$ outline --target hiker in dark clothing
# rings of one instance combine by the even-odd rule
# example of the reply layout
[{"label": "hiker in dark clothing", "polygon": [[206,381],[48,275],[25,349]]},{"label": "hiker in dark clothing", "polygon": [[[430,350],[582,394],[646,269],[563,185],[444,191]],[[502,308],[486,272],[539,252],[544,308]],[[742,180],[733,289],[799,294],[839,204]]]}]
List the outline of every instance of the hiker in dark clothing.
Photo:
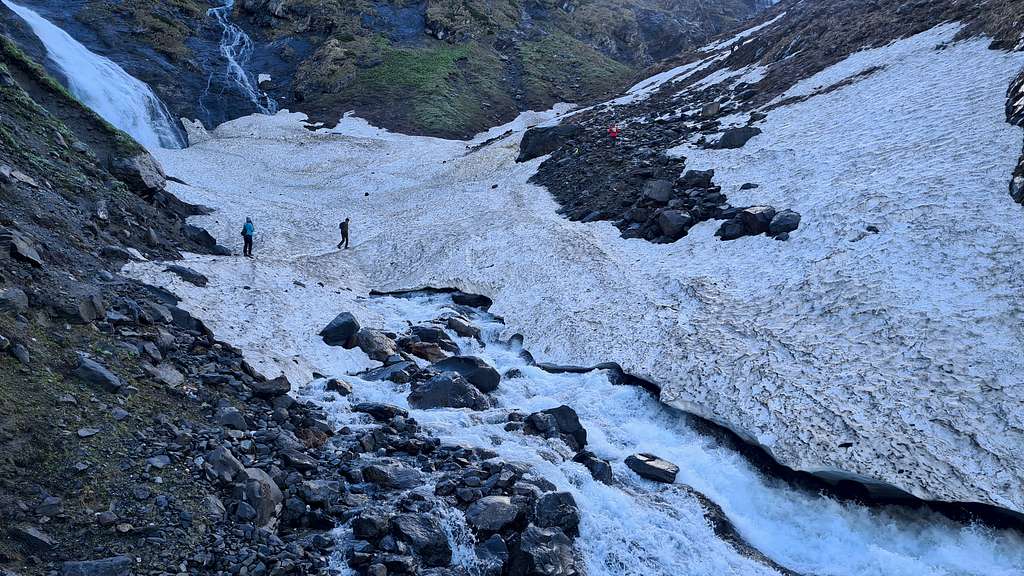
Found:
[{"label": "hiker in dark clothing", "polygon": [[339,249],[343,248],[348,249],[349,245],[349,240],[350,218],[346,218],[344,221],[339,224],[339,227],[341,235],[341,241],[337,246],[338,250]]},{"label": "hiker in dark clothing", "polygon": [[241,232],[244,242],[243,255],[252,258],[253,239],[254,233],[254,226],[250,218],[246,218],[246,221]]}]

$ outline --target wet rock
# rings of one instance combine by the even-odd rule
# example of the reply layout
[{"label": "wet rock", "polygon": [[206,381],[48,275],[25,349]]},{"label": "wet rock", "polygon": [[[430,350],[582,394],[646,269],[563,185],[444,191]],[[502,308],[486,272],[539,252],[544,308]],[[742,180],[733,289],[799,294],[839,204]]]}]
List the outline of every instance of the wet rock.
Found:
[{"label": "wet rock", "polygon": [[407,398],[411,406],[421,409],[444,408],[467,408],[473,410],[485,410],[490,408],[490,400],[456,372],[446,372],[437,375],[427,381],[417,385]]},{"label": "wet rock", "polygon": [[359,403],[352,407],[353,411],[367,414],[379,421],[387,421],[399,416],[403,417],[408,417],[408,412],[401,408],[393,405],[380,403]]},{"label": "wet rock", "polygon": [[165,268],[165,272],[170,272],[176,275],[185,281],[199,287],[205,287],[208,283],[208,278],[202,274],[190,268],[179,265],[170,265]]},{"label": "wet rock", "polygon": [[91,359],[83,353],[79,351],[78,356],[78,365],[74,372],[75,376],[86,383],[96,386],[108,392],[118,392],[123,386],[122,380],[102,365]]},{"label": "wet rock", "polygon": [[679,470],[678,466],[648,453],[640,453],[640,454],[629,456],[625,462],[629,468],[642,477],[654,481],[664,483],[673,483]]},{"label": "wet rock", "polygon": [[108,166],[110,173],[127,184],[136,194],[148,198],[163,190],[166,182],[166,177],[161,166],[152,155],[144,151],[129,155],[116,155],[111,158]]},{"label": "wet rock", "polygon": [[781,211],[774,215],[769,225],[768,232],[770,236],[777,236],[794,231],[799,227],[801,220],[801,215],[795,211],[786,209]]},{"label": "wet rock", "polygon": [[131,576],[135,564],[132,558],[127,556],[114,557],[96,560],[78,561],[70,561],[62,563],[60,576]]},{"label": "wet rock", "polygon": [[606,484],[611,484],[612,479],[611,470],[611,465],[605,460],[600,459],[592,452],[585,450],[572,457],[572,461],[582,463],[590,472],[590,476],[597,481]]},{"label": "wet rock", "polygon": [[407,543],[410,547],[420,558],[425,567],[441,567],[450,565],[452,557],[452,551],[446,534],[440,522],[436,517],[426,514],[401,514],[391,520],[391,531],[397,539]]},{"label": "wet rock", "polygon": [[373,464],[363,467],[362,474],[365,480],[383,487],[393,489],[408,489],[419,485],[423,479],[423,475],[420,471],[395,462],[389,463],[383,462]]},{"label": "wet rock", "polygon": [[371,512],[363,512],[353,519],[351,525],[353,534],[356,539],[374,542],[380,539],[387,533],[388,525],[388,520],[384,515]]},{"label": "wet rock", "polygon": [[480,358],[473,356],[454,356],[441,361],[433,365],[433,368],[442,372],[455,372],[459,374],[479,390],[484,393],[494,392],[498,388],[501,377],[497,371]]},{"label": "wet rock", "polygon": [[318,461],[306,454],[295,449],[286,449],[279,453],[285,465],[301,472],[310,471],[317,469]]},{"label": "wet rock", "polygon": [[774,208],[770,206],[753,206],[744,209],[739,212],[738,217],[743,223],[746,229],[747,234],[752,235],[762,234],[768,231],[770,224],[777,213]]},{"label": "wet rock", "polygon": [[475,546],[476,555],[479,561],[478,566],[481,576],[501,576],[509,557],[509,553],[507,545],[504,539],[499,534],[494,534],[485,541]]},{"label": "wet rock", "polygon": [[478,308],[486,311],[493,305],[493,301],[489,298],[485,296],[477,294],[471,294],[459,291],[451,293],[452,300],[455,304],[474,308]]},{"label": "wet rock", "polygon": [[548,438],[560,437],[573,451],[579,451],[586,445],[587,433],[580,423],[576,412],[570,407],[564,405],[559,407],[541,411],[528,416],[525,422],[524,431],[528,434],[539,435]]},{"label": "wet rock", "polygon": [[579,125],[566,124],[548,127],[534,127],[526,131],[520,144],[520,153],[515,162],[525,162],[551,153],[571,139],[576,137],[582,133],[582,129]]},{"label": "wet rock", "polygon": [[476,501],[467,509],[465,514],[467,523],[479,532],[498,532],[516,521],[520,514],[520,508],[507,496],[486,496]]},{"label": "wet rock", "polygon": [[349,312],[343,312],[334,318],[319,334],[327,345],[334,346],[341,346],[348,349],[356,347],[355,336],[360,330],[360,325],[354,316]]},{"label": "wet rock", "polygon": [[343,380],[335,378],[331,378],[326,383],[326,390],[329,391],[334,392],[342,396],[347,396],[351,394],[353,389],[351,384]]},{"label": "wet rock", "polygon": [[410,330],[411,334],[423,342],[435,344],[447,353],[458,354],[460,350],[458,346],[443,329],[435,326],[413,326]]},{"label": "wet rock", "polygon": [[255,380],[249,384],[255,396],[263,398],[273,398],[285,395],[289,393],[291,389],[291,385],[287,378],[283,375],[271,380]]},{"label": "wet rock", "polygon": [[557,527],[567,534],[572,535],[577,533],[580,520],[580,514],[572,494],[565,492],[550,492],[541,496],[537,501],[534,508],[533,523],[540,527],[545,528]]},{"label": "wet rock", "polygon": [[304,481],[297,487],[297,493],[302,500],[311,505],[325,505],[336,500],[341,492],[342,488],[340,482],[336,481],[321,479]]},{"label": "wet rock", "polygon": [[459,317],[451,317],[447,319],[446,324],[448,328],[460,336],[468,338],[479,338],[481,333],[479,328],[474,326],[464,319]]},{"label": "wet rock", "polygon": [[231,429],[245,431],[249,429],[248,425],[244,416],[236,407],[227,406],[218,409],[216,416],[218,424]]},{"label": "wet rock", "polygon": [[574,562],[571,540],[558,528],[541,528],[530,524],[522,534],[511,555],[509,569],[509,576],[574,576],[578,574]]},{"label": "wet rock", "polygon": [[378,381],[387,380],[402,384],[409,383],[414,375],[420,371],[415,362],[409,361],[404,361],[369,370],[359,375],[361,378],[368,381]]},{"label": "wet rock", "polygon": [[363,328],[358,331],[354,337],[355,345],[373,360],[380,362],[386,363],[389,358],[400,354],[395,342],[391,338],[381,331],[373,329]]},{"label": "wet rock", "polygon": [[719,140],[714,144],[713,148],[720,149],[737,149],[742,147],[752,138],[758,135],[762,132],[759,128],[746,126],[748,127],[744,127],[732,128],[725,131]]},{"label": "wet rock", "polygon": [[429,362],[437,362],[446,359],[447,355],[443,349],[436,343],[416,341],[402,343],[402,346],[406,351],[414,356],[421,358]]}]

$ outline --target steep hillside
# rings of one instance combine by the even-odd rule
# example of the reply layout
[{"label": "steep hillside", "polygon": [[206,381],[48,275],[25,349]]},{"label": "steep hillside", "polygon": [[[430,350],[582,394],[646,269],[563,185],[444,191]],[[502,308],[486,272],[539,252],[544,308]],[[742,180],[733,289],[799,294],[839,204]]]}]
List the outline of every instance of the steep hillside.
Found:
[{"label": "steep hillside", "polygon": [[[315,120],[331,124],[350,109],[392,130],[448,136],[466,136],[510,119],[520,110],[546,108],[559,101],[589,101],[625,86],[644,67],[695,45],[751,16],[760,3],[753,0],[684,1],[648,0],[613,1],[451,0],[325,2],[310,0],[224,2],[218,13],[208,12],[209,4],[202,0],[177,0],[173,2],[85,0],[62,2],[25,0],[25,4],[65,29],[91,49],[107,56],[153,87],[178,116],[199,119],[210,127],[226,120],[275,106],[305,112]],[[251,35],[251,44],[230,27],[236,24]],[[271,79],[261,84],[258,75],[267,73]]]}]

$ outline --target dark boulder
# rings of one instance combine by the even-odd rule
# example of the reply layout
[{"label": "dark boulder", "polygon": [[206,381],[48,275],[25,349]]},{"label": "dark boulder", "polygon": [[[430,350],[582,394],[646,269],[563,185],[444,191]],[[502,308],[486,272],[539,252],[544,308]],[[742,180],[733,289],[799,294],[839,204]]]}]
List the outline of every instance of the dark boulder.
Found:
[{"label": "dark boulder", "polygon": [[351,384],[343,380],[335,378],[332,378],[327,381],[325,386],[327,391],[335,392],[342,396],[347,396],[351,394],[353,390]]},{"label": "dark boulder", "polygon": [[663,235],[673,240],[683,237],[693,224],[693,218],[686,212],[678,210],[665,210],[658,215],[657,219],[657,223]]},{"label": "dark boulder", "polygon": [[179,265],[170,265],[165,268],[165,272],[170,272],[176,275],[185,281],[199,287],[206,287],[209,279],[202,274],[190,268]]},{"label": "dark boulder", "polygon": [[27,263],[35,267],[42,267],[44,262],[35,244],[31,239],[12,229],[0,228],[0,245],[6,248],[10,256],[16,260]]},{"label": "dark boulder", "polygon": [[737,218],[734,218],[724,221],[719,228],[714,234],[724,241],[733,240],[746,236],[746,228],[741,220]]},{"label": "dark boulder", "polygon": [[350,349],[355,347],[355,337],[360,329],[360,325],[354,316],[349,312],[343,312],[335,317],[319,334],[327,345],[332,346],[340,346]]},{"label": "dark boulder", "polygon": [[774,215],[769,225],[768,232],[772,236],[777,236],[794,231],[799,227],[801,220],[801,215],[795,211],[786,209],[781,211]]},{"label": "dark boulder", "polygon": [[585,446],[587,441],[587,433],[580,423],[578,416],[572,408],[564,405],[558,407],[541,411],[528,416],[525,422],[524,431],[528,434],[539,435],[548,438],[560,438],[574,451],[582,450]]},{"label": "dark boulder", "polygon": [[605,484],[611,484],[613,480],[612,468],[608,462],[599,458],[590,451],[582,451],[574,456],[573,461],[581,464],[588,469],[594,479]]},{"label": "dark boulder", "polygon": [[714,170],[699,171],[697,170],[687,170],[678,180],[679,186],[684,189],[692,189],[699,188],[706,189],[711,187],[714,174]]},{"label": "dark boulder", "polygon": [[509,557],[509,553],[507,545],[503,538],[499,534],[494,534],[485,541],[475,546],[475,550],[478,561],[477,567],[480,572],[480,576],[501,576]]},{"label": "dark boulder", "polygon": [[770,206],[753,206],[744,209],[739,212],[737,216],[743,223],[748,235],[756,235],[768,232],[770,224],[777,213],[774,208]]},{"label": "dark boulder", "polygon": [[515,162],[525,162],[552,153],[568,141],[580,135],[582,131],[581,126],[570,124],[553,126],[529,128],[524,134],[520,144],[520,154]]},{"label": "dark boulder", "polygon": [[393,357],[400,356],[397,346],[393,339],[383,332],[375,329],[362,328],[354,335],[354,344],[372,359],[379,362],[388,363],[388,359]]},{"label": "dark boulder", "polygon": [[384,515],[371,512],[362,512],[352,520],[351,525],[354,537],[360,540],[375,542],[386,535],[388,526],[388,520]]},{"label": "dark boulder", "polygon": [[78,365],[74,372],[75,376],[81,380],[110,392],[118,392],[123,386],[123,381],[105,367],[97,362],[89,358],[84,353],[78,352]]},{"label": "dark boulder", "polygon": [[759,128],[746,126],[748,127],[744,127],[732,128],[725,131],[719,140],[714,144],[713,148],[720,149],[737,149],[742,147],[752,138],[758,135],[762,132]]},{"label": "dark boulder", "polygon": [[673,182],[666,180],[650,180],[644,183],[643,192],[644,197],[654,202],[661,204],[666,204],[673,198]]},{"label": "dark boulder", "polygon": [[520,515],[520,508],[507,496],[486,496],[473,503],[466,511],[466,522],[479,532],[499,532],[507,526],[514,523]]},{"label": "dark boulder", "polygon": [[272,398],[285,395],[291,391],[291,385],[286,376],[283,375],[271,380],[254,380],[250,385],[254,395],[261,398]]},{"label": "dark boulder", "polygon": [[414,326],[410,329],[410,333],[421,341],[427,343],[435,344],[446,352],[456,354],[460,351],[458,346],[442,328],[435,326]]},{"label": "dark boulder", "polygon": [[380,462],[363,467],[361,472],[365,480],[372,483],[385,488],[399,490],[413,488],[423,483],[423,475],[420,471],[397,462]]},{"label": "dark boulder", "polygon": [[485,296],[477,294],[472,294],[459,291],[456,291],[451,293],[452,302],[458,305],[481,309],[486,311],[493,305],[493,301],[489,298]]},{"label": "dark boulder", "polygon": [[409,361],[404,361],[373,369],[360,374],[360,378],[369,381],[380,381],[387,380],[402,384],[409,383],[414,375],[420,371],[415,362]]},{"label": "dark boulder", "polygon": [[489,393],[497,390],[501,377],[499,373],[480,358],[473,356],[454,356],[441,361],[433,365],[434,369],[443,372],[455,372],[459,374],[479,390],[485,393]]},{"label": "dark boulder", "polygon": [[445,408],[467,408],[473,410],[485,410],[490,408],[490,402],[486,396],[456,372],[445,372],[435,376],[429,380],[416,386],[408,398],[410,405],[420,409]]},{"label": "dark boulder", "polygon": [[530,524],[519,538],[510,557],[509,576],[576,576],[578,572],[575,566],[571,540],[558,528],[541,528]]},{"label": "dark boulder", "polygon": [[392,419],[397,416],[408,417],[408,412],[401,408],[393,405],[381,403],[374,403],[369,402],[365,403],[359,403],[352,407],[353,411],[367,414],[376,420],[381,421],[387,421]]},{"label": "dark boulder", "polygon": [[568,535],[573,535],[577,533],[580,520],[580,512],[571,493],[565,492],[550,492],[541,496],[537,501],[534,508],[533,523],[540,527],[544,528],[559,527]]},{"label": "dark boulder", "polygon": [[426,514],[401,514],[391,519],[391,532],[398,539],[408,544],[411,549],[418,555],[424,567],[439,567],[448,566],[452,559],[452,551],[446,534],[440,522],[436,517]]},{"label": "dark boulder", "polygon": [[678,466],[651,454],[643,453],[630,456],[624,461],[629,468],[642,477],[656,482],[667,483],[673,483],[679,470]]},{"label": "dark boulder", "polygon": [[19,314],[25,312],[29,306],[29,300],[27,294],[19,288],[5,288],[0,291],[0,311],[7,312],[14,314]]}]

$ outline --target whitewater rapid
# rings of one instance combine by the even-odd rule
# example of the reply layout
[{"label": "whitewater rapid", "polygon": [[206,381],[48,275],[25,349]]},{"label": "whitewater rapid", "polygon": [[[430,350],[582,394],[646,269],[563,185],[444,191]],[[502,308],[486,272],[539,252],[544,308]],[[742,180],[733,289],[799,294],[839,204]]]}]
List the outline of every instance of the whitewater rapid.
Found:
[{"label": "whitewater rapid", "polygon": [[[497,408],[480,413],[463,410],[413,410],[407,402],[408,385],[367,381],[337,373],[353,385],[353,395],[344,398],[326,390],[324,377],[298,387],[297,397],[323,405],[336,426],[372,427],[350,407],[361,402],[385,402],[410,410],[412,417],[447,443],[484,447],[497,452],[502,459],[529,463],[536,473],[572,493],[582,512],[581,536],[577,543],[583,550],[588,575],[677,576],[681,574],[776,574],[775,570],[739,554],[715,536],[687,485],[705,494],[721,506],[745,539],[780,565],[803,574],[826,576],[953,576],[957,575],[1014,576],[1024,569],[1024,539],[1020,534],[957,524],[937,514],[886,507],[871,509],[788,487],[760,475],[744,458],[693,429],[679,413],[659,403],[641,388],[612,385],[607,373],[550,374],[523,361],[521,347],[501,342],[506,327],[487,313],[476,313],[471,320],[482,329],[482,343],[450,333],[466,354],[479,356],[503,373],[518,369],[522,377],[504,378],[496,394]],[[528,413],[567,404],[577,411],[588,434],[588,449],[612,463],[616,486],[596,482],[582,465],[573,462],[563,443],[504,430],[510,410]],[[410,325],[430,322],[467,309],[453,305],[448,295],[421,295],[369,298],[365,304],[383,319],[382,327],[400,333]],[[638,478],[623,463],[626,456],[640,452],[652,452],[681,466],[676,485],[668,487]]]},{"label": "whitewater rapid", "polygon": [[2,3],[24,20],[46,48],[47,57],[63,74],[70,92],[83,103],[113,125],[127,133],[148,149],[182,147],[183,143],[173,119],[165,106],[147,85],[129,74],[113,61],[90,51],[64,31],[30,9],[6,0]]}]

